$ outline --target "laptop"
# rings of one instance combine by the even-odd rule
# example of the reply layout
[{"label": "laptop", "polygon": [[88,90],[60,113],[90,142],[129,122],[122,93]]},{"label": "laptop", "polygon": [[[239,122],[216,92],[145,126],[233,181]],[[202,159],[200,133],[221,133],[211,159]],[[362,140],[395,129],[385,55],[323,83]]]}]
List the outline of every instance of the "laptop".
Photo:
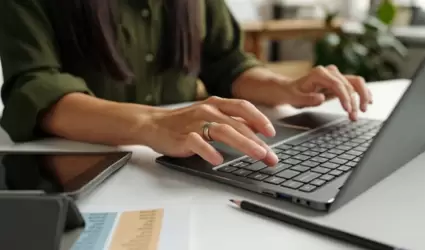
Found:
[{"label": "laptop", "polygon": [[397,170],[425,150],[425,60],[417,70],[410,85],[403,95],[390,115],[385,121],[362,118],[355,122],[349,121],[346,116],[322,113],[302,113],[287,119],[304,121],[308,120],[316,121],[317,127],[295,126],[306,129],[296,129],[276,123],[277,136],[267,142],[279,156],[279,164],[275,167],[268,167],[263,162],[254,160],[233,150],[227,146],[214,142],[213,145],[224,155],[225,163],[219,166],[213,166],[196,156],[185,158],[177,158],[165,156],[158,157],[156,161],[165,166],[262,194],[301,205],[315,210],[329,212],[347,203]]}]

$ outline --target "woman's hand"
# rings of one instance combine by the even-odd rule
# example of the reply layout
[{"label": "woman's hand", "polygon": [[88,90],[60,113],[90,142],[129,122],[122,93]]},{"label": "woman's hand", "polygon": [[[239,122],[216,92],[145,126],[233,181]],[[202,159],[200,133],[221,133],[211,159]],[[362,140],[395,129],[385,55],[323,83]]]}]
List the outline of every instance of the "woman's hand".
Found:
[{"label": "woman's hand", "polygon": [[[361,77],[341,74],[335,66],[324,67],[320,66],[311,70],[306,76],[293,80],[262,67],[257,67],[247,70],[238,77],[233,84],[232,89],[232,93],[236,98],[248,100],[254,103],[263,104],[267,106],[275,106],[283,104],[289,104],[298,108],[318,106],[328,99],[338,97],[344,109],[348,112],[351,119],[355,121],[359,109],[364,112],[367,110],[367,106],[372,103],[372,96],[370,92],[367,88],[365,82]],[[360,103],[357,103],[356,93],[360,98]]]},{"label": "woman's hand", "polygon": [[209,135],[212,140],[221,142],[255,159],[264,161],[268,166],[274,166],[278,161],[277,157],[270,149],[255,133],[260,133],[267,137],[271,137],[275,135],[275,131],[271,123],[254,105],[247,101],[232,99],[225,99],[216,97],[212,97],[204,101],[188,107],[172,110],[168,110],[152,115],[152,119],[149,123],[149,131],[152,131],[150,139],[145,143],[157,152],[170,156],[179,157],[188,157],[196,154],[204,159],[214,165],[218,165],[223,162],[223,158],[219,152],[209,144],[205,137],[203,128],[206,123],[213,122],[209,129]]},{"label": "woman's hand", "polygon": [[[367,106],[372,103],[372,94],[366,86],[364,79],[358,76],[346,75],[342,75],[335,66],[321,67],[319,66],[314,69],[307,75],[289,83],[285,100],[290,104],[296,107],[308,107],[321,105],[327,99],[335,97],[339,98],[342,107],[349,113],[350,119],[355,120],[357,119],[359,109],[365,113],[367,110]],[[359,96],[360,103],[357,103],[356,92]]]}]

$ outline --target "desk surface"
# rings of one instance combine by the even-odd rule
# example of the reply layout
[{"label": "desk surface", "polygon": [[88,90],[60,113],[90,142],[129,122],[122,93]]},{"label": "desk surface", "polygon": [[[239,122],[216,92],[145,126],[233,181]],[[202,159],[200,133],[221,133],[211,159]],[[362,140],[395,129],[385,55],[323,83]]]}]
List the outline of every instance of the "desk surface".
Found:
[{"label": "desk surface", "polygon": [[[425,153],[391,176],[339,210],[329,215],[319,215],[297,206],[282,202],[277,202],[265,197],[165,168],[154,163],[154,158],[159,155],[144,147],[128,147],[134,151],[134,156],[130,164],[121,170],[87,197],[79,201],[79,206],[83,209],[88,206],[105,206],[112,205],[120,207],[157,204],[166,202],[193,204],[191,227],[191,250],[229,250],[238,249],[251,250],[264,249],[270,250],[317,249],[357,249],[350,246],[296,229],[280,223],[243,213],[231,207],[228,202],[228,198],[246,198],[251,200],[262,201],[285,210],[321,223],[386,242],[412,249],[425,249],[425,242],[423,236],[425,221],[425,196],[420,195],[425,188],[425,169],[421,165],[425,160]],[[385,118],[394,106],[394,99],[398,99],[408,85],[408,81],[403,80],[370,85],[376,101],[365,116],[379,118]],[[76,143],[52,141],[45,141],[13,146],[6,143],[3,148],[13,148],[23,150],[49,150],[58,148],[71,151],[92,150],[102,150],[106,148]],[[263,110],[266,114],[273,118],[290,114],[297,111],[285,107],[274,110]],[[343,112],[335,99],[314,110]]]}]

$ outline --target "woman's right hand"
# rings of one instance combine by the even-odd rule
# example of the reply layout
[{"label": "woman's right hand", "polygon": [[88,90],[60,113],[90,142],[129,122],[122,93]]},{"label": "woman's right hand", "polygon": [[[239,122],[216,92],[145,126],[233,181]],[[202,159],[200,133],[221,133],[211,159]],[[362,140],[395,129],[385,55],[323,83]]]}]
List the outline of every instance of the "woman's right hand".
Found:
[{"label": "woman's right hand", "polygon": [[255,159],[264,161],[268,166],[273,166],[278,163],[278,158],[268,146],[256,135],[257,131],[267,137],[271,137],[275,135],[275,131],[270,121],[252,104],[246,100],[227,99],[216,97],[211,97],[206,100],[187,107],[171,110],[166,110],[153,114],[149,123],[149,131],[147,145],[157,152],[168,156],[177,157],[188,157],[197,154],[205,160],[214,165],[219,165],[223,163],[223,157],[205,138],[203,132],[203,128],[206,123],[213,122],[209,129],[209,135],[211,139],[225,144]]}]

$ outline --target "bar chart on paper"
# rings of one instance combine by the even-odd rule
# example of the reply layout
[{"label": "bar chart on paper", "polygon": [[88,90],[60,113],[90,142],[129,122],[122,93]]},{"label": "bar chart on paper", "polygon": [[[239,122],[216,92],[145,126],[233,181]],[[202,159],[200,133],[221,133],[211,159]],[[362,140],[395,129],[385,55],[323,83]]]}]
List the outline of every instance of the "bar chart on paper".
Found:
[{"label": "bar chart on paper", "polygon": [[171,208],[160,208],[141,210],[132,210],[117,212],[96,212],[82,213],[86,222],[86,226],[83,232],[70,250],[166,250],[170,249],[177,250],[189,249],[189,224],[190,214],[187,208],[179,207]]}]

